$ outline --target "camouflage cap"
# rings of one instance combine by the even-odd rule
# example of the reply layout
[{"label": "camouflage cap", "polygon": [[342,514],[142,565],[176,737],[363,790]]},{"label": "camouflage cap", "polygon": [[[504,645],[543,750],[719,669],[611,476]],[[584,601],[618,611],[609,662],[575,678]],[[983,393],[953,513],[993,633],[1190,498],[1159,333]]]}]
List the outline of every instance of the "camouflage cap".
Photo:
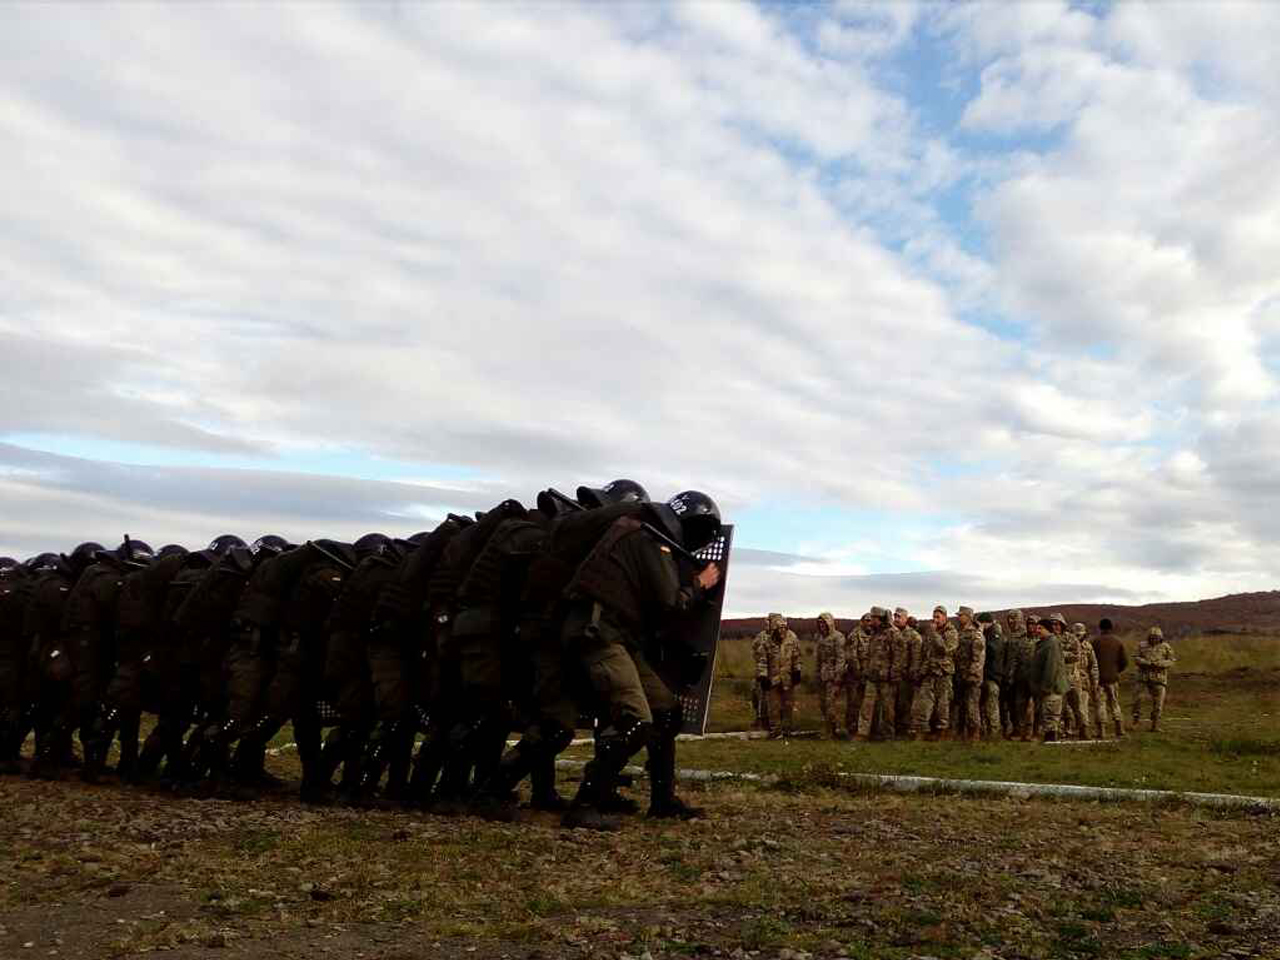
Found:
[{"label": "camouflage cap", "polygon": [[944,617],[949,615],[946,607],[941,605],[937,605],[933,610],[933,614],[941,613]]},{"label": "camouflage cap", "polygon": [[986,624],[990,624],[995,622],[993,615],[989,612],[982,612],[977,617],[978,622]]},{"label": "camouflage cap", "polygon": [[768,616],[768,622],[770,626],[781,626],[785,627],[788,624],[786,618],[780,613],[770,613]]},{"label": "camouflage cap", "polygon": [[974,616],[974,611],[972,607],[966,606],[962,606],[958,608],[958,615],[967,616],[971,618]]},{"label": "camouflage cap", "polygon": [[869,612],[869,615],[874,618],[881,619],[888,619],[890,615],[888,609],[878,606],[873,606]]},{"label": "camouflage cap", "polygon": [[910,619],[910,615],[908,610],[903,607],[897,607],[894,611],[894,615],[903,617],[905,619]]},{"label": "camouflage cap", "polygon": [[1037,624],[1041,619],[1038,614],[1033,612],[1025,614],[1025,619],[1028,624]]},{"label": "camouflage cap", "polygon": [[1154,626],[1149,629],[1148,636],[1149,639],[1163,639],[1164,635],[1162,629],[1158,626]]},{"label": "camouflage cap", "polygon": [[1060,623],[1065,628],[1067,627],[1067,623],[1063,614],[1059,612],[1052,612],[1044,619],[1049,622]]},{"label": "camouflage cap", "polygon": [[1071,630],[1078,636],[1085,636],[1087,633],[1087,626],[1083,623],[1078,622],[1071,625]]},{"label": "camouflage cap", "polygon": [[1011,609],[1006,615],[1006,620],[1011,623],[1023,622],[1025,619],[1023,611],[1019,609]]}]

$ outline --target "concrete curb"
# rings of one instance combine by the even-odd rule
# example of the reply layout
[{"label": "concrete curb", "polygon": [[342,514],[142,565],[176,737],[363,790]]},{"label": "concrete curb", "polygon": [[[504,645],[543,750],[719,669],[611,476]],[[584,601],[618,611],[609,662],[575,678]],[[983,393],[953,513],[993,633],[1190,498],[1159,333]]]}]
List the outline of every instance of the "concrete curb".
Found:
[{"label": "concrete curb", "polygon": [[[1043,798],[1091,801],[1184,804],[1192,806],[1257,813],[1280,814],[1280,799],[1222,794],[1098,787],[1064,784],[1050,784],[934,778],[913,776],[840,773],[838,777],[860,786],[892,792],[956,794],[1021,799]],[[689,769],[677,769],[677,780],[685,782],[742,782],[773,786],[782,782],[782,778],[772,775]],[[581,761],[557,760],[557,769],[579,770],[586,764]],[[628,766],[624,772],[634,777],[648,776],[641,766]]]}]

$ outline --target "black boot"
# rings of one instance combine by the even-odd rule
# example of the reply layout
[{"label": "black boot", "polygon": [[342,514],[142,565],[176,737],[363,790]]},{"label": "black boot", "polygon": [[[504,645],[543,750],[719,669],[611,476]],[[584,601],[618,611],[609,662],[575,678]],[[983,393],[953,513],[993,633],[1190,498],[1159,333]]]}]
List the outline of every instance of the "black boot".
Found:
[{"label": "black boot", "polygon": [[656,819],[694,819],[704,817],[703,809],[687,805],[675,795],[675,740],[672,735],[652,738],[649,745],[650,805],[647,816]]}]

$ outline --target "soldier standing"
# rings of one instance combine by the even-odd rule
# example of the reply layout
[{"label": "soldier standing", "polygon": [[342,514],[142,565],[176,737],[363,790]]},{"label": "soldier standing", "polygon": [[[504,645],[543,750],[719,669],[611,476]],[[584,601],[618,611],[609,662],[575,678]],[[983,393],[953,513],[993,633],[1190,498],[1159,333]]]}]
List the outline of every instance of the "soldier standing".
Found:
[{"label": "soldier standing", "polygon": [[982,613],[978,619],[983,631],[985,646],[984,670],[980,709],[983,724],[982,733],[987,740],[999,739],[1004,731],[1002,716],[1003,689],[1006,683],[1006,646],[1002,629],[990,613]]},{"label": "soldier standing", "polygon": [[1080,645],[1081,707],[1084,718],[1079,738],[1086,739],[1091,735],[1091,721],[1096,720],[1097,737],[1105,740],[1106,734],[1102,721],[1096,718],[1099,701],[1099,670],[1093,647],[1089,641],[1085,624],[1076,622],[1071,628]]},{"label": "soldier standing", "polygon": [[846,640],[844,634],[837,630],[833,615],[827,611],[819,615],[817,626],[816,675],[820,691],[820,703],[824,726],[824,738],[833,739],[839,734],[840,726],[836,709],[839,698],[841,682],[846,670],[845,655]]},{"label": "soldier standing", "polygon": [[788,627],[786,619],[780,614],[771,614],[763,658],[756,661],[757,677],[768,698],[771,724],[770,739],[777,739],[791,734],[794,700],[794,687],[799,685],[801,677],[801,664],[798,638]]},{"label": "soldier standing", "polygon": [[1087,697],[1083,672],[1081,644],[1079,638],[1067,625],[1064,617],[1058,612],[1050,617],[1052,630],[1059,638],[1070,684],[1064,700],[1063,721],[1070,729],[1065,732],[1083,740],[1087,727]]},{"label": "soldier standing", "polygon": [[955,670],[954,657],[959,641],[958,632],[949,622],[946,608],[940,605],[934,608],[932,625],[924,638],[921,666],[921,684],[912,707],[911,739],[918,739],[922,731],[928,735],[931,719],[937,714],[937,734],[930,739],[949,740],[950,704],[952,689],[952,677]]},{"label": "soldier standing", "polygon": [[958,609],[959,630],[955,658],[955,676],[958,691],[959,721],[957,735],[967,741],[977,740],[981,732],[981,720],[980,705],[985,669],[986,640],[971,607],[963,606]]},{"label": "soldier standing", "polygon": [[1140,642],[1135,660],[1139,671],[1134,693],[1133,720],[1135,727],[1140,723],[1142,694],[1146,692],[1151,702],[1151,732],[1157,732],[1166,696],[1169,669],[1177,662],[1170,645],[1164,640],[1163,631],[1159,626],[1152,626],[1149,631],[1147,638]]},{"label": "soldier standing", "polygon": [[1036,622],[1037,642],[1030,672],[1030,685],[1032,693],[1039,705],[1040,721],[1044,742],[1054,742],[1058,740],[1064,694],[1070,689],[1070,677],[1064,660],[1061,642],[1062,628],[1066,623],[1061,614],[1056,613]]},{"label": "soldier standing", "polygon": [[769,697],[766,677],[760,675],[758,665],[763,661],[767,661],[769,628],[774,618],[782,615],[772,613],[768,615],[766,628],[758,633],[752,641],[752,653],[753,661],[757,666],[756,681],[752,689],[752,703],[755,720],[755,728],[769,732],[771,726],[769,711]]},{"label": "soldier standing", "polygon": [[872,630],[867,639],[864,658],[865,683],[855,737],[859,741],[869,741],[878,706],[883,712],[883,723],[880,736],[892,738],[895,727],[895,713],[897,694],[897,685],[905,658],[905,641],[902,635],[892,624],[888,610],[877,606],[870,611]]},{"label": "soldier standing", "polygon": [[866,649],[871,630],[871,616],[869,612],[862,615],[858,624],[847,637],[845,658],[846,668],[843,685],[846,699],[845,716],[845,724],[850,736],[856,734],[859,720],[866,676],[865,669]]},{"label": "soldier standing", "polygon": [[921,677],[920,673],[923,641],[920,633],[916,628],[916,621],[905,608],[899,607],[894,611],[894,626],[902,634],[903,640],[904,660],[899,679],[896,710],[897,728],[896,733],[901,737],[907,736],[910,731],[912,705]]},{"label": "soldier standing", "polygon": [[1021,610],[1015,609],[1007,614],[1006,621],[1008,628],[1006,643],[1006,696],[1009,703],[1010,737],[1025,741],[1030,739],[1033,726],[1032,714],[1034,707],[1030,684],[1030,672],[1035,646],[1035,638],[1029,635],[1026,620]]},{"label": "soldier standing", "polygon": [[1099,721],[1104,730],[1109,718],[1114,724],[1115,737],[1120,740],[1125,736],[1119,694],[1119,678],[1128,665],[1128,659],[1123,643],[1112,633],[1113,625],[1110,619],[1104,618],[1099,622],[1100,634],[1092,643],[1098,665],[1100,690],[1098,707]]}]

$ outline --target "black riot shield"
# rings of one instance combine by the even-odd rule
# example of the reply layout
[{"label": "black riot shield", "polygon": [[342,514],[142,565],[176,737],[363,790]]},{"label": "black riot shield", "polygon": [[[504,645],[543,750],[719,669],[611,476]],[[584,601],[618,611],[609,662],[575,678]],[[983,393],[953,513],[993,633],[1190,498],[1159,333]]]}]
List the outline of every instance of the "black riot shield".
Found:
[{"label": "black riot shield", "polygon": [[[721,567],[721,581],[697,608],[679,619],[664,632],[662,646],[665,654],[655,668],[664,681],[677,695],[682,706],[683,718],[682,732],[699,735],[705,733],[709,711],[733,533],[733,525],[726,525],[718,538],[696,553],[699,560],[715,562]],[[700,665],[701,669],[695,679],[692,669]]]}]

